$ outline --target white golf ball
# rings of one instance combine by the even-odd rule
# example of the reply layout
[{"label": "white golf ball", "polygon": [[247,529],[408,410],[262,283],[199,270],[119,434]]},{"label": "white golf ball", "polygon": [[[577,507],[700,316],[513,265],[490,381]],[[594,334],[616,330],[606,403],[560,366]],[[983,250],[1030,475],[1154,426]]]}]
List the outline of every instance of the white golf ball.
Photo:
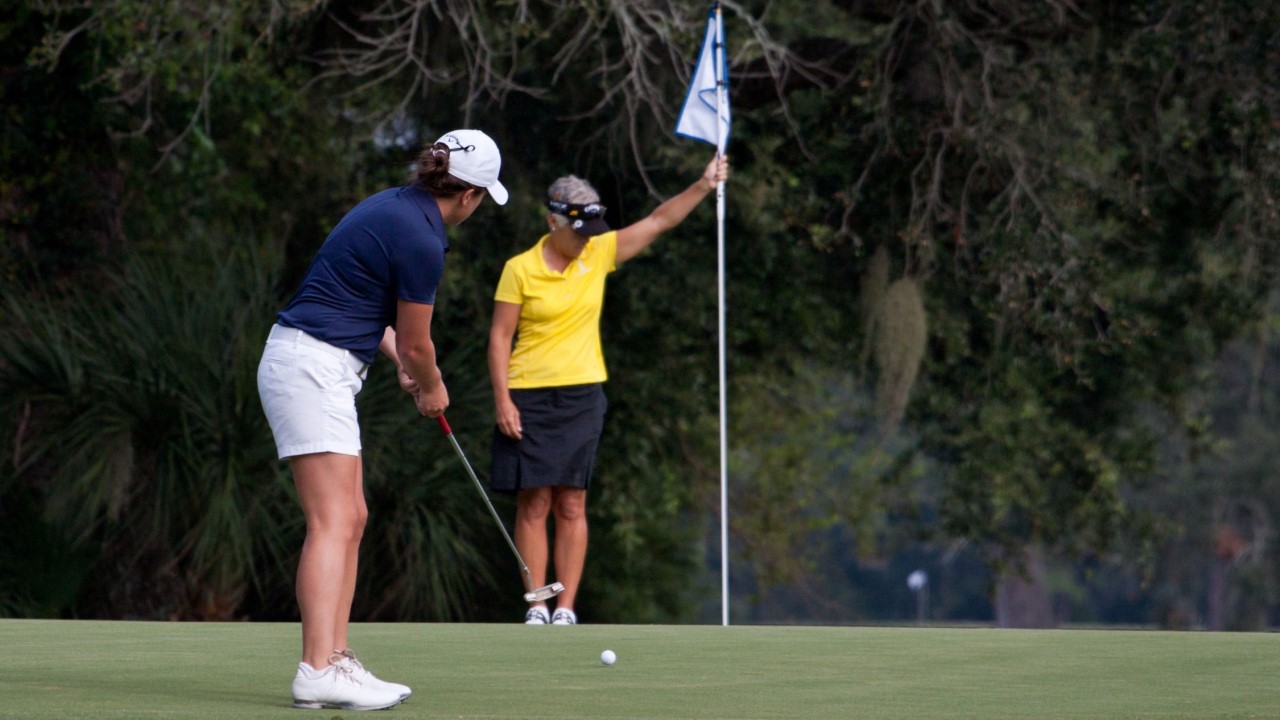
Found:
[{"label": "white golf ball", "polygon": [[611,650],[606,649],[601,654],[600,659],[603,664],[607,666],[613,665],[616,661],[616,654]]}]

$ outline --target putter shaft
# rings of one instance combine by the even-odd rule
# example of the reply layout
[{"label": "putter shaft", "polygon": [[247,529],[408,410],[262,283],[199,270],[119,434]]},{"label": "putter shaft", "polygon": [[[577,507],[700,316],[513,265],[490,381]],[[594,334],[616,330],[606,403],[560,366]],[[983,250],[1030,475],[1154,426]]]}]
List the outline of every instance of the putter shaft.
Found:
[{"label": "putter shaft", "polygon": [[451,429],[443,414],[436,418],[482,498],[518,562],[526,592],[523,596],[527,602],[544,601],[557,595],[565,589],[562,583],[557,582],[538,588],[533,588],[530,571],[505,527],[505,526],[483,487]]}]

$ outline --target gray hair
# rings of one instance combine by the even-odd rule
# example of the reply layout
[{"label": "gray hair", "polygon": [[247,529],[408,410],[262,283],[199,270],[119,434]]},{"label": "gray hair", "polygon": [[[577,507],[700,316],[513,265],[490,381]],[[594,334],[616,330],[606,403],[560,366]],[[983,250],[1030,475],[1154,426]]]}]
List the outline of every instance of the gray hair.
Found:
[{"label": "gray hair", "polygon": [[[600,195],[589,182],[574,175],[569,175],[556,179],[548,189],[548,200],[555,200],[572,204],[583,204],[596,203],[600,201]],[[566,227],[570,222],[569,218],[563,215],[552,213],[556,227]]]}]

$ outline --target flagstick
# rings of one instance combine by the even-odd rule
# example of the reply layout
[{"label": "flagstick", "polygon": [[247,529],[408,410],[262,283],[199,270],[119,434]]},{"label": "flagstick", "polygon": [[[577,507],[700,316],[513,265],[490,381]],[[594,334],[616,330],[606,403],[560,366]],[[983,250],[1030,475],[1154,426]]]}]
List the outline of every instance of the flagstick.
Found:
[{"label": "flagstick", "polygon": [[722,625],[729,626],[729,564],[727,446],[726,356],[724,254],[724,194],[723,181],[717,185],[718,253],[718,331],[719,355],[720,457],[721,531],[722,595]]},{"label": "flagstick", "polygon": [[720,465],[722,596],[722,626],[729,626],[729,560],[727,454],[728,435],[727,430],[725,300],[724,259],[724,205],[723,182],[717,186],[718,252],[718,332],[719,354]]},{"label": "flagstick", "polygon": [[[713,2],[708,18],[706,32],[683,106],[676,125],[676,134],[706,142],[715,142],[717,149],[717,158],[724,158],[731,112],[728,105],[727,70],[723,18],[719,2]],[[722,625],[729,625],[729,578],[730,564],[728,521],[729,502],[728,493],[728,441],[725,303],[725,210],[724,181],[717,181],[716,188],[718,230],[717,245],[719,384],[721,564],[722,584]],[[711,92],[707,81],[715,82],[715,133],[708,127],[710,103],[704,97]]]},{"label": "flagstick", "polygon": [[[719,181],[716,190],[718,236],[717,243],[718,257],[717,266],[718,298],[719,392],[721,531],[722,595],[722,626],[729,626],[729,568],[730,564],[728,524],[728,484],[727,479],[728,447],[726,356],[725,285],[725,258],[724,237],[725,215],[724,181]],[[727,91],[722,73],[724,66],[724,48],[723,25],[718,2],[715,6],[717,35],[715,46],[715,59],[717,99],[717,148],[719,157],[723,157],[726,142],[722,111],[725,105],[725,95]]]}]

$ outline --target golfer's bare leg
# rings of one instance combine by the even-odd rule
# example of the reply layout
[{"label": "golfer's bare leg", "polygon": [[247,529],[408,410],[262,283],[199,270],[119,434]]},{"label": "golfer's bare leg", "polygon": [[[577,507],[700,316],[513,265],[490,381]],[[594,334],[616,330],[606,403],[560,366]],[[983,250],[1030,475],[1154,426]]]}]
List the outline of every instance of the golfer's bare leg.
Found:
[{"label": "golfer's bare leg", "polygon": [[572,610],[583,572],[588,542],[588,528],[585,508],[587,490],[565,487],[555,487],[554,491],[555,537],[554,561],[557,579],[566,588],[557,597],[556,608]]},{"label": "golfer's bare leg", "polygon": [[[307,524],[307,532],[299,563],[296,590],[302,621],[303,643],[303,661],[318,669],[327,668],[329,655],[338,647],[338,629],[334,621],[344,609],[349,612],[350,602],[346,588],[354,568],[349,568],[352,544],[358,545],[363,529],[363,503],[359,507],[351,501],[360,483],[359,457],[332,453],[318,453],[295,457],[291,461],[296,486]],[[342,633],[346,633],[345,618],[342,623]]]},{"label": "golfer's bare leg", "polygon": [[[528,567],[533,588],[525,588],[528,590],[546,585],[547,570],[549,555],[549,546],[547,534],[547,521],[551,510],[552,488],[534,488],[520,491],[517,496],[517,510],[514,531],[514,541],[522,558]],[[546,604],[541,601],[533,604]]]},{"label": "golfer's bare leg", "polygon": [[349,543],[347,550],[346,578],[344,579],[342,602],[334,619],[335,650],[349,649],[348,628],[357,580],[360,543],[364,529],[367,525],[368,513],[363,487],[363,467],[362,455],[357,464],[357,477],[353,496],[349,499],[357,513],[358,530]]}]

